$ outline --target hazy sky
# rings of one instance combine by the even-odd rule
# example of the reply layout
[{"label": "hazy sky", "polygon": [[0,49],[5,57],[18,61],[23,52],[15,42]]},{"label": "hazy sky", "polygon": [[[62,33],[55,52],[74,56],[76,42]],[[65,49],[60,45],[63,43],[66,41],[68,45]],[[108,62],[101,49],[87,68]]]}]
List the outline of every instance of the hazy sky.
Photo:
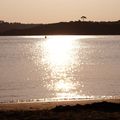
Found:
[{"label": "hazy sky", "polygon": [[26,22],[33,23],[50,23],[64,21],[76,20],[80,19],[81,16],[84,15],[88,18],[88,20],[103,20],[107,21],[118,20],[120,19],[120,0],[0,0],[0,18],[1,20],[17,22],[21,22],[28,23]]}]

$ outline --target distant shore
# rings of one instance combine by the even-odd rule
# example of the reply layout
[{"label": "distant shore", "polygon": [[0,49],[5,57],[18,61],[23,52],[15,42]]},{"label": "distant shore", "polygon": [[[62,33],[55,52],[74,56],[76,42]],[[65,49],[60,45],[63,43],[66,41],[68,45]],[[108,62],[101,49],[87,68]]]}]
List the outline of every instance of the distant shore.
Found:
[{"label": "distant shore", "polygon": [[71,101],[53,102],[33,103],[18,103],[4,104],[0,104],[0,119],[7,120],[69,120],[109,120],[119,120],[120,118],[120,99],[108,99],[104,100],[91,100],[75,101]]},{"label": "distant shore", "polygon": [[95,21],[81,21],[79,20],[77,21],[63,22],[47,24],[28,24],[16,23],[12,23],[4,22],[4,21],[0,23],[0,36],[6,36],[23,35],[120,35],[120,20],[116,21],[109,21],[107,22],[103,21],[99,22]]}]

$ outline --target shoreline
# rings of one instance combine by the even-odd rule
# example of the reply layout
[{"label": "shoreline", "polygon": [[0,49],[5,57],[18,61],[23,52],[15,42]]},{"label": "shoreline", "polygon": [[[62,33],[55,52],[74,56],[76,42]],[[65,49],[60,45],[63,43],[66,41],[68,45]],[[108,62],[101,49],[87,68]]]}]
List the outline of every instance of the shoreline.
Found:
[{"label": "shoreline", "polygon": [[22,111],[20,110],[25,111],[30,111],[37,110],[35,111],[40,110],[49,110],[55,108],[57,106],[68,106],[66,105],[74,106],[78,104],[81,105],[91,104],[96,103],[105,102],[112,103],[116,103],[120,104],[120,99],[116,99],[110,98],[112,99],[108,98],[109,99],[104,98],[106,99],[91,99],[73,100],[59,101],[43,102],[20,102],[16,103],[18,102],[14,103],[0,103],[0,111]]},{"label": "shoreline", "polygon": [[0,104],[0,119],[3,120],[120,120],[120,99],[103,99],[101,100],[93,100],[75,101],[61,101],[57,102],[31,103],[24,103],[4,104]]}]

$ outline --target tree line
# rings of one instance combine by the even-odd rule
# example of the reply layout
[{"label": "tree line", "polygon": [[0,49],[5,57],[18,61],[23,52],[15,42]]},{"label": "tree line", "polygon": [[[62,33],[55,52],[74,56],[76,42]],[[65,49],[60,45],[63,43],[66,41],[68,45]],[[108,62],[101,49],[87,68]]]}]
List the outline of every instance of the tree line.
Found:
[{"label": "tree line", "polygon": [[82,16],[80,20],[75,21],[63,22],[47,24],[26,24],[20,23],[14,22],[16,23],[11,23],[3,21],[0,21],[0,35],[58,35],[71,35],[69,34],[76,35],[120,35],[120,20],[116,21],[100,21],[102,22],[94,21],[84,21],[88,18],[84,16]]}]

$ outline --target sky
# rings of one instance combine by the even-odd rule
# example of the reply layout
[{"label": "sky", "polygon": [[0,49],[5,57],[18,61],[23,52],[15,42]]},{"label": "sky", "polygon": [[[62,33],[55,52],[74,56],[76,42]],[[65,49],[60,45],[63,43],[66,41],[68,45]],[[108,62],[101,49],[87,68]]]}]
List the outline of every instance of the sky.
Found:
[{"label": "sky", "polygon": [[87,20],[94,21],[113,21],[120,20],[120,0],[0,0],[0,20],[4,20],[9,22],[13,22],[32,23],[55,23],[55,22],[80,20],[81,16],[83,16],[83,15],[87,17]]}]

